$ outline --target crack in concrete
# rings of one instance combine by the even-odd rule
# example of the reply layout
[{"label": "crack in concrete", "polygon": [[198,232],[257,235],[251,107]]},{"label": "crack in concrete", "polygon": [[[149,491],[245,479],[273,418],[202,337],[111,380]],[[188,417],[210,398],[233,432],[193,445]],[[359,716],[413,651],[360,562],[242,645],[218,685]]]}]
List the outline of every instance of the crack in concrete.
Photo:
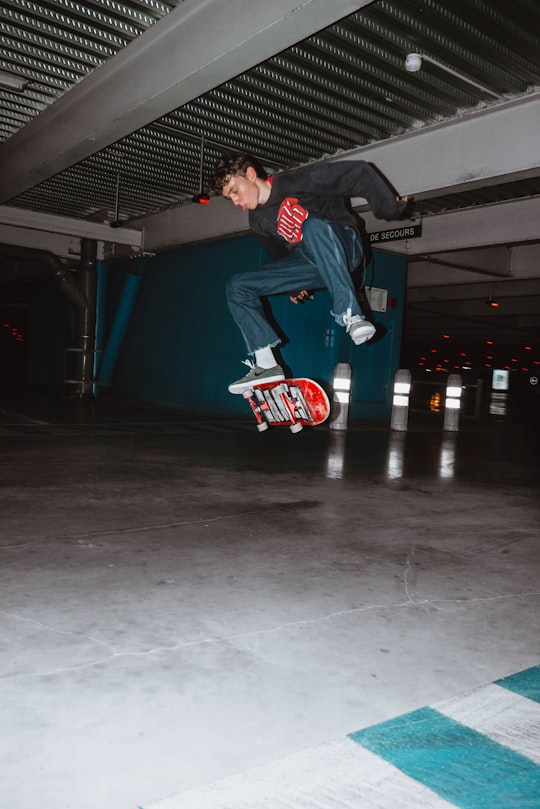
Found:
[{"label": "crack in concrete", "polygon": [[138,533],[155,530],[160,530],[192,525],[203,525],[221,521],[240,518],[248,515],[261,513],[257,510],[251,510],[238,513],[207,518],[200,518],[193,520],[186,520],[132,527],[120,528],[103,531],[96,531],[47,536],[44,540],[19,544],[0,546],[0,550],[15,550],[31,546],[38,547],[52,544],[58,540],[79,540],[84,538],[120,535],[130,533]]},{"label": "crack in concrete", "polygon": [[[61,667],[47,671],[0,676],[0,681],[47,677],[59,674],[81,671],[116,659],[146,657],[165,652],[174,652],[208,644],[225,644],[250,638],[258,639],[263,636],[293,628],[321,623],[345,616],[381,609],[400,609],[412,606],[416,607],[431,604],[444,603],[471,604],[536,596],[540,596],[540,591],[534,591],[465,599],[431,599],[413,600],[406,590],[407,600],[395,603],[370,605],[334,612],[324,616],[288,622],[266,629],[262,629],[221,637],[214,636],[167,646],[160,646],[149,650],[120,652],[111,645],[84,634],[57,629],[18,615],[2,611],[0,614],[35,624],[47,630],[73,636],[87,639],[111,650],[111,654],[78,666]],[[409,563],[405,569],[406,574],[410,567]]]}]

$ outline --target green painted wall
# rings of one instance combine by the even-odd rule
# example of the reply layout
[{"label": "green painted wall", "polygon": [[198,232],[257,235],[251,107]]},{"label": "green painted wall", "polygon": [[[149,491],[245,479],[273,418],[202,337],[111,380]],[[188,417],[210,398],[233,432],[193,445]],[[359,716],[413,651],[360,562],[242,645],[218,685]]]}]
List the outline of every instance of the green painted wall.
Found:
[{"label": "green painted wall", "polygon": [[[126,333],[112,382],[112,390],[137,400],[174,408],[224,415],[248,414],[248,408],[242,397],[228,394],[227,385],[247,370],[240,362],[246,357],[243,341],[227,309],[225,298],[225,282],[232,274],[265,263],[267,259],[254,236],[245,236],[187,247],[155,256],[146,264],[138,297]],[[272,313],[287,339],[281,350],[283,360],[293,375],[309,376],[331,385],[334,365],[338,362],[349,362],[353,367],[353,400],[350,416],[361,419],[386,419],[390,417],[392,381],[399,359],[406,277],[406,259],[377,251],[366,275],[366,284],[387,290],[398,305],[374,316],[381,332],[370,345],[355,347],[329,313],[331,306],[327,291],[317,292],[314,301],[295,306],[286,296],[271,298]],[[110,267],[109,309],[117,302],[127,265]]]}]

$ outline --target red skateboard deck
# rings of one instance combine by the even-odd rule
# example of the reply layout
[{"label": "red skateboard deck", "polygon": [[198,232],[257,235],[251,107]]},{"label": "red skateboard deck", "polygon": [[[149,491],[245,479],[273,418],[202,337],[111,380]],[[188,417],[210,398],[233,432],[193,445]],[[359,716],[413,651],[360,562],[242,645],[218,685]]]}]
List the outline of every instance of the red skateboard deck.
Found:
[{"label": "red skateboard deck", "polygon": [[305,426],[313,426],[323,423],[328,417],[330,413],[330,404],[324,389],[317,383],[310,379],[304,378],[288,379],[254,385],[252,389],[246,390],[242,395],[249,401],[257,422],[257,429],[261,431],[266,430],[269,425],[276,426],[288,426],[292,432],[298,432]]}]

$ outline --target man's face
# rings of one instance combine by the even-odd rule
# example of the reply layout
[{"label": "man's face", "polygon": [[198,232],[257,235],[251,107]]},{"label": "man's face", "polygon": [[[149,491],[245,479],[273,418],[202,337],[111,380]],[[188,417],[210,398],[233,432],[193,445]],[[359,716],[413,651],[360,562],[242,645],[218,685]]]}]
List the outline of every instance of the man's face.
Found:
[{"label": "man's face", "polygon": [[230,199],[234,205],[239,206],[244,210],[254,210],[257,206],[259,202],[259,188],[256,182],[256,172],[252,167],[248,167],[246,171],[245,175],[239,174],[227,178],[227,181],[223,187],[222,194],[225,198]]}]

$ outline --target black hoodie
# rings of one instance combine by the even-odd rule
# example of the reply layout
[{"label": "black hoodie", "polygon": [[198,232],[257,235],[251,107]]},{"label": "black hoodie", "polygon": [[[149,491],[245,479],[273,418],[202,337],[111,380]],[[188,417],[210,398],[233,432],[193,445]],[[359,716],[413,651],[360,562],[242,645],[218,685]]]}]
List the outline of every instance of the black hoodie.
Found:
[{"label": "black hoodie", "polygon": [[296,248],[301,240],[301,228],[303,222],[310,214],[357,229],[357,218],[350,208],[349,197],[362,197],[368,200],[375,218],[395,220],[403,216],[407,203],[396,199],[396,193],[374,166],[364,161],[343,161],[311,164],[297,169],[282,172],[273,176],[271,193],[266,203],[249,212],[249,223],[252,230],[258,237],[272,258],[282,257],[289,251]]}]

